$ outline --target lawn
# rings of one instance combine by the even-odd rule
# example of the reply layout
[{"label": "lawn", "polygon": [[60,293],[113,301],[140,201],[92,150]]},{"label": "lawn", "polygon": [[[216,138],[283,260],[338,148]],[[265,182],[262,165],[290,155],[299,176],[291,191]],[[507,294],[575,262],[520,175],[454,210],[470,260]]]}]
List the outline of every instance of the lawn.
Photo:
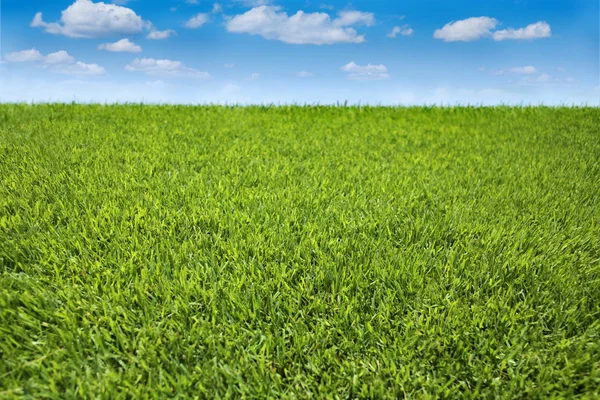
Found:
[{"label": "lawn", "polygon": [[600,108],[498,107],[414,108],[297,106],[261,107],[114,105],[0,105],[0,398],[211,398],[433,398],[600,397]]}]

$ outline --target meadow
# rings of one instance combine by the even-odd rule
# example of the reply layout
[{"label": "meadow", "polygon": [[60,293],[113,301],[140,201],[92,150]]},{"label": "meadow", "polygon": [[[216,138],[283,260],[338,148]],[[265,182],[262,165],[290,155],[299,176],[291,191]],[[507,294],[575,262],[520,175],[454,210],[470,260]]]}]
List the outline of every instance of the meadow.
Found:
[{"label": "meadow", "polygon": [[600,398],[600,109],[590,107],[457,107],[195,106],[39,104],[4,104],[0,106],[0,398],[542,398]]}]

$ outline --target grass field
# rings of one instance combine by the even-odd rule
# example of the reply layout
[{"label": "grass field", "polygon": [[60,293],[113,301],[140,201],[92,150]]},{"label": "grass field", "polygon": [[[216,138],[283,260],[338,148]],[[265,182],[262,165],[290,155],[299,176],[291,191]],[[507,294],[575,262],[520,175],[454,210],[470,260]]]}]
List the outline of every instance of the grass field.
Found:
[{"label": "grass field", "polygon": [[79,397],[324,398],[600,397],[600,108],[515,108],[225,107],[58,105],[4,105],[0,108],[0,397],[67,398]]}]

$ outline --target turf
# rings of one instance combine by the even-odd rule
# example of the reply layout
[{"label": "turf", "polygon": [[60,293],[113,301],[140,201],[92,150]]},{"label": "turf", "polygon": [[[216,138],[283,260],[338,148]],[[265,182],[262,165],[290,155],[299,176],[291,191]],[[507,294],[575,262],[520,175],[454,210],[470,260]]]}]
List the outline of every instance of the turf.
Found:
[{"label": "turf", "polygon": [[47,398],[240,398],[399,398],[500,398],[599,397],[600,388],[600,108],[500,107],[496,108],[288,107],[37,105],[0,105],[0,397]]}]

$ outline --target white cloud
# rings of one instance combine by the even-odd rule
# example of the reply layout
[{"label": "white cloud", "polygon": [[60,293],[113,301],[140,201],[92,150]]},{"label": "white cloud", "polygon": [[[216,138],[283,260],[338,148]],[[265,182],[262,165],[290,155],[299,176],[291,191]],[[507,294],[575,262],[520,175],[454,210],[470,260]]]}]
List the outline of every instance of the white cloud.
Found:
[{"label": "white cloud", "polygon": [[548,74],[541,74],[537,79],[538,82],[549,82],[551,80],[551,76]]},{"label": "white cloud", "polygon": [[238,3],[241,3],[243,6],[248,7],[257,7],[265,5],[270,5],[272,2],[272,0],[238,0]]},{"label": "white cloud", "polygon": [[212,8],[211,13],[216,14],[220,13],[224,10],[223,9],[222,5],[218,3],[214,3]]},{"label": "white cloud", "polygon": [[14,63],[27,62],[37,62],[42,68],[48,68],[53,72],[71,75],[102,75],[106,72],[104,68],[96,64],[88,64],[78,61],[67,52],[62,50],[43,56],[37,49],[32,49],[8,54],[4,59],[8,62]]},{"label": "white cloud", "polygon": [[525,75],[530,75],[535,74],[538,72],[536,68],[532,66],[523,66],[521,67],[504,68],[497,70],[490,70],[490,74],[495,75],[504,75],[508,73],[518,74]]},{"label": "white cloud", "polygon": [[186,0],[186,3],[194,5],[198,4],[198,0]]},{"label": "white cloud", "polygon": [[131,9],[113,4],[108,4],[101,2],[95,3],[90,0],[77,0],[63,11],[59,22],[48,23],[42,20],[42,12],[38,12],[31,23],[31,27],[38,27],[44,29],[47,33],[64,35],[69,37],[78,38],[94,38],[115,35],[125,35],[139,33],[146,27],[150,26],[150,23],[145,21]]},{"label": "white cloud", "polygon": [[21,62],[40,61],[44,59],[41,53],[37,49],[33,48],[32,49],[9,53],[4,58],[5,61],[10,62]]},{"label": "white cloud", "polygon": [[160,75],[176,77],[204,78],[209,78],[211,77],[209,73],[186,67],[182,62],[169,60],[165,59],[159,60],[151,58],[143,58],[141,59],[137,58],[130,63],[126,65],[125,70],[132,72],[143,72],[148,75]]},{"label": "white cloud", "polygon": [[488,17],[473,17],[463,20],[450,22],[442,28],[435,31],[433,37],[437,39],[441,39],[447,42],[459,41],[463,41],[467,42],[477,40],[483,37],[490,36],[496,41],[512,39],[530,40],[534,39],[551,37],[551,27],[545,22],[539,22],[531,24],[524,28],[516,29],[510,28],[503,30],[499,30],[492,32],[500,22],[496,19]]},{"label": "white cloud", "polygon": [[255,72],[256,73],[252,73],[246,80],[251,81],[255,81],[259,79],[260,78],[260,74]]},{"label": "white cloud", "polygon": [[88,64],[78,61],[72,64],[63,64],[54,71],[61,73],[69,75],[79,75],[77,76],[86,75],[90,76],[97,75],[102,75],[105,73],[105,69],[97,64]]},{"label": "white cloud", "polygon": [[74,63],[75,59],[65,51],[64,50],[60,50],[60,51],[48,54],[44,59],[45,64],[67,64]]},{"label": "white cloud", "polygon": [[128,39],[126,38],[118,41],[114,43],[106,43],[100,44],[97,48],[101,50],[105,50],[113,52],[129,52],[138,53],[142,51],[142,49],[140,46],[136,45]]},{"label": "white cloud", "polygon": [[566,69],[562,67],[559,67],[556,69],[560,72],[566,72]]},{"label": "white cloud", "polygon": [[301,71],[297,73],[296,76],[300,78],[307,78],[316,76],[314,74],[314,73],[306,71]]},{"label": "white cloud", "polygon": [[387,69],[385,65],[375,65],[369,64],[365,66],[360,66],[353,61],[340,68],[343,71],[349,73],[348,78],[352,80],[382,80],[389,79],[389,74],[387,73]]},{"label": "white cloud", "polygon": [[209,21],[209,15],[204,13],[199,13],[187,21],[186,21],[184,25],[187,28],[191,29],[195,29],[200,27]]},{"label": "white cloud", "polygon": [[158,40],[166,39],[170,37],[171,36],[176,34],[177,33],[173,30],[167,29],[169,30],[157,31],[159,30],[154,30],[150,31],[146,37],[147,39]]},{"label": "white cloud", "polygon": [[357,25],[362,25],[371,26],[375,24],[374,14],[369,12],[351,11],[343,11],[338,14],[338,18],[334,19],[332,25],[335,27],[343,27]]},{"label": "white cloud", "polygon": [[226,28],[230,33],[246,33],[254,35],[259,35],[270,40],[277,40],[292,44],[314,44],[318,45],[340,43],[361,43],[365,41],[364,35],[358,35],[355,29],[348,26],[353,25],[368,25],[374,23],[374,18],[371,13],[361,13],[356,11],[341,13],[338,18],[332,20],[328,14],[319,12],[307,13],[300,11],[290,17],[277,6],[259,6],[252,9],[243,14],[235,16],[227,21]]},{"label": "white cloud", "polygon": [[533,85],[562,84],[571,84],[576,81],[572,78],[564,80],[556,78],[547,73],[543,73],[536,77],[528,76],[523,77],[518,83],[528,85]]},{"label": "white cloud", "polygon": [[225,66],[224,67],[228,69],[233,68],[234,68],[234,64],[227,63],[223,65]]},{"label": "white cloud", "polygon": [[484,16],[482,17],[474,17],[463,20],[453,21],[447,24],[443,28],[435,30],[433,37],[448,42],[461,41],[470,42],[482,38],[482,37],[491,35],[491,30],[497,26],[498,22],[496,19]]},{"label": "white cloud", "polygon": [[394,26],[392,30],[387,36],[391,38],[396,38],[398,34],[402,35],[403,36],[412,36],[414,32],[414,30],[407,25],[402,25],[404,26]]},{"label": "white cloud", "polygon": [[518,74],[533,74],[537,73],[537,69],[535,67],[531,66],[526,66],[522,67],[514,67],[509,70],[510,72]]},{"label": "white cloud", "polygon": [[551,36],[551,29],[549,25],[545,22],[536,22],[538,23],[531,24],[524,28],[517,29],[509,28],[505,30],[501,30],[494,32],[493,39],[497,41],[508,40],[530,40],[542,38],[546,38]]}]

